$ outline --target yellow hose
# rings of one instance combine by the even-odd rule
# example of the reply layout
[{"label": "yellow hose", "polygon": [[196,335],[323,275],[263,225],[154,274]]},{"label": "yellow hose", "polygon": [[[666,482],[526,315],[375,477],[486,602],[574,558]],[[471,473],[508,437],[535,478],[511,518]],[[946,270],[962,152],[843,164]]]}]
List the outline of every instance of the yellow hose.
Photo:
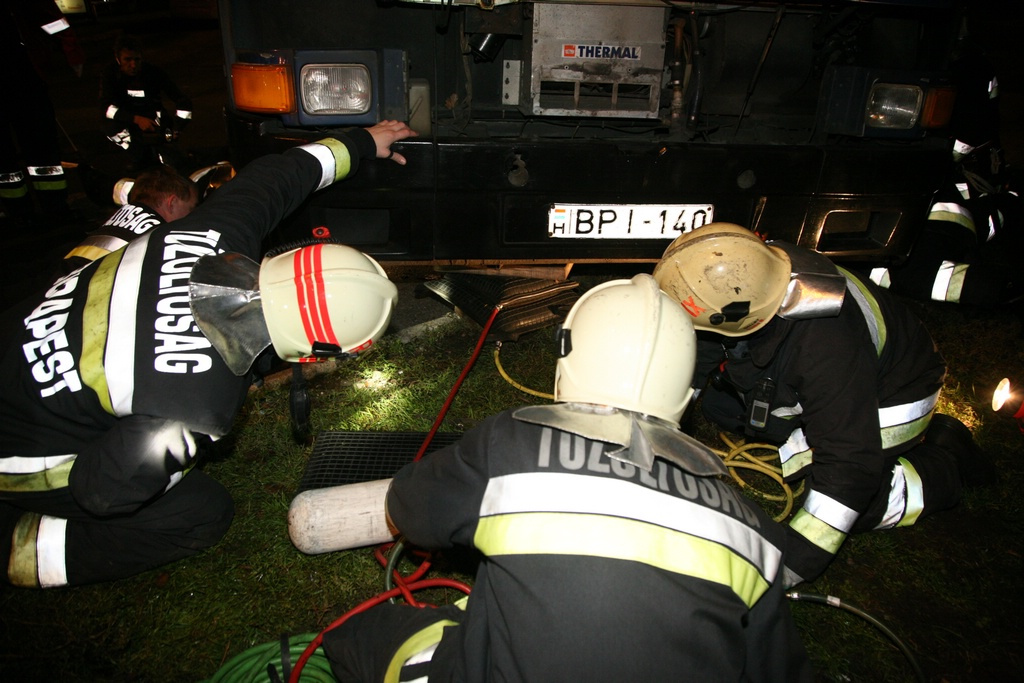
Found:
[{"label": "yellow hose", "polygon": [[499,358],[501,345],[500,343],[496,345],[493,355],[495,364],[500,375],[510,384],[517,389],[531,395],[551,400],[554,400],[554,395],[531,389],[522,385],[514,380],[507,374],[502,365]]},{"label": "yellow hose", "polygon": [[[773,518],[780,522],[790,515],[794,504],[794,498],[802,493],[804,484],[802,480],[795,493],[783,478],[781,467],[770,463],[778,458],[778,448],[772,444],[753,442],[733,441],[724,433],[720,433],[719,437],[726,445],[728,450],[711,449],[722,458],[736,482],[743,488],[749,489],[762,498],[774,502],[785,501],[784,510]],[[738,469],[749,469],[760,473],[774,480],[782,490],[782,494],[770,494],[751,486],[737,473]],[[511,378],[502,366],[500,359],[500,350],[501,346],[500,341],[495,347],[493,354],[495,365],[500,375],[515,388],[528,394],[554,401],[554,395],[528,388]],[[768,451],[756,456],[751,451]]]},{"label": "yellow hose", "polygon": [[[773,518],[777,521],[783,521],[792,510],[795,498],[804,490],[802,480],[795,493],[782,476],[781,468],[770,463],[778,458],[778,447],[765,443],[746,443],[732,440],[725,433],[720,433],[719,438],[727,445],[728,451],[711,449],[722,458],[730,473],[740,486],[751,490],[766,500],[775,502],[785,501],[784,510]],[[737,469],[750,469],[769,477],[779,484],[783,492],[781,495],[767,493],[748,484],[738,473]],[[756,455],[751,451],[767,451],[767,453]]]}]

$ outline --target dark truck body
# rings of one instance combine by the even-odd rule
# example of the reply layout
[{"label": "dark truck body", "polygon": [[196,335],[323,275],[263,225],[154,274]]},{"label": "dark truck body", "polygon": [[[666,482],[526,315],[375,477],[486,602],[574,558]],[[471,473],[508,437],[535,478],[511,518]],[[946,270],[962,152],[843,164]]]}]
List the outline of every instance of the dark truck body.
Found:
[{"label": "dark truck body", "polygon": [[[865,112],[873,83],[905,84],[928,98],[948,84],[947,70],[958,27],[956,9],[947,2],[808,2],[782,6],[775,3],[547,2],[312,0],[220,0],[229,93],[226,115],[233,161],[240,166],[260,155],[321,138],[332,130],[389,119],[408,120],[421,135],[398,145],[409,164],[365,163],[356,176],[318,193],[275,234],[278,243],[326,233],[384,260],[449,266],[507,264],[656,261],[674,236],[713,219],[747,226],[768,238],[790,240],[843,260],[895,262],[907,254],[936,189],[948,178],[951,142],[934,107],[908,126],[865,125]],[[350,88],[363,111],[340,113],[298,93],[291,111],[256,112],[238,97],[243,69],[276,66],[286,88],[319,88],[327,81],[321,66],[357,65],[372,91]]]}]

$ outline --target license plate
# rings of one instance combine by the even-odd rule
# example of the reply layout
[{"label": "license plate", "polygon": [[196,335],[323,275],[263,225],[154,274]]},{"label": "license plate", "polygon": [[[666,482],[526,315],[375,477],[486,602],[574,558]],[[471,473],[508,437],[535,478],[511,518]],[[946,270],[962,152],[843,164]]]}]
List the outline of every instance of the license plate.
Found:
[{"label": "license plate", "polygon": [[713,221],[714,206],[710,204],[638,205],[553,204],[549,210],[548,225],[548,235],[553,238],[588,239],[671,239]]}]

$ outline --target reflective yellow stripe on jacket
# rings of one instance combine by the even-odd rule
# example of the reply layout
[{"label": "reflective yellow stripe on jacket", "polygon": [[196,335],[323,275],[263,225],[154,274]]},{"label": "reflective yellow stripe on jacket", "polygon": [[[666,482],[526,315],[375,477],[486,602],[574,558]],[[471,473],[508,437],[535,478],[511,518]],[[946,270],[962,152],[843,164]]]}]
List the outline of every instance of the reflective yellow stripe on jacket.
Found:
[{"label": "reflective yellow stripe on jacket", "polygon": [[671,572],[711,581],[730,588],[749,607],[758,601],[780,570],[781,551],[737,518],[689,500],[667,496],[624,481],[559,473],[526,473],[494,478],[487,484],[474,543],[487,556],[540,554],[581,555],[639,562]]}]

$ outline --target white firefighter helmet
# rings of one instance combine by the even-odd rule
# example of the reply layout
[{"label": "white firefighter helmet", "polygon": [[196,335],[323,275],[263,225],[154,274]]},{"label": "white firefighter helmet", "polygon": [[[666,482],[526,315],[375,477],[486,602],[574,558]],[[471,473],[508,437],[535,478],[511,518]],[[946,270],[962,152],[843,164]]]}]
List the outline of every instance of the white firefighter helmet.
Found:
[{"label": "white firefighter helmet", "polygon": [[692,317],[695,328],[733,337],[749,334],[765,326],[778,311],[786,295],[791,277],[791,264],[788,255],[782,249],[767,244],[747,228],[728,223],[712,223],[677,237],[665,251],[653,274],[660,287]]},{"label": "white firefighter helmet", "polygon": [[603,405],[656,417],[677,426],[692,393],[691,384],[695,363],[696,337],[691,319],[658,287],[651,275],[641,274],[629,280],[614,280],[596,286],[581,296],[569,312],[563,324],[561,356],[557,362],[554,395],[556,401]]},{"label": "white firefighter helmet", "polygon": [[283,360],[295,362],[321,357],[357,354],[374,344],[387,328],[398,297],[397,288],[374,259],[348,246],[326,243],[306,246],[265,258],[259,270],[259,289],[264,317],[274,350]]}]

